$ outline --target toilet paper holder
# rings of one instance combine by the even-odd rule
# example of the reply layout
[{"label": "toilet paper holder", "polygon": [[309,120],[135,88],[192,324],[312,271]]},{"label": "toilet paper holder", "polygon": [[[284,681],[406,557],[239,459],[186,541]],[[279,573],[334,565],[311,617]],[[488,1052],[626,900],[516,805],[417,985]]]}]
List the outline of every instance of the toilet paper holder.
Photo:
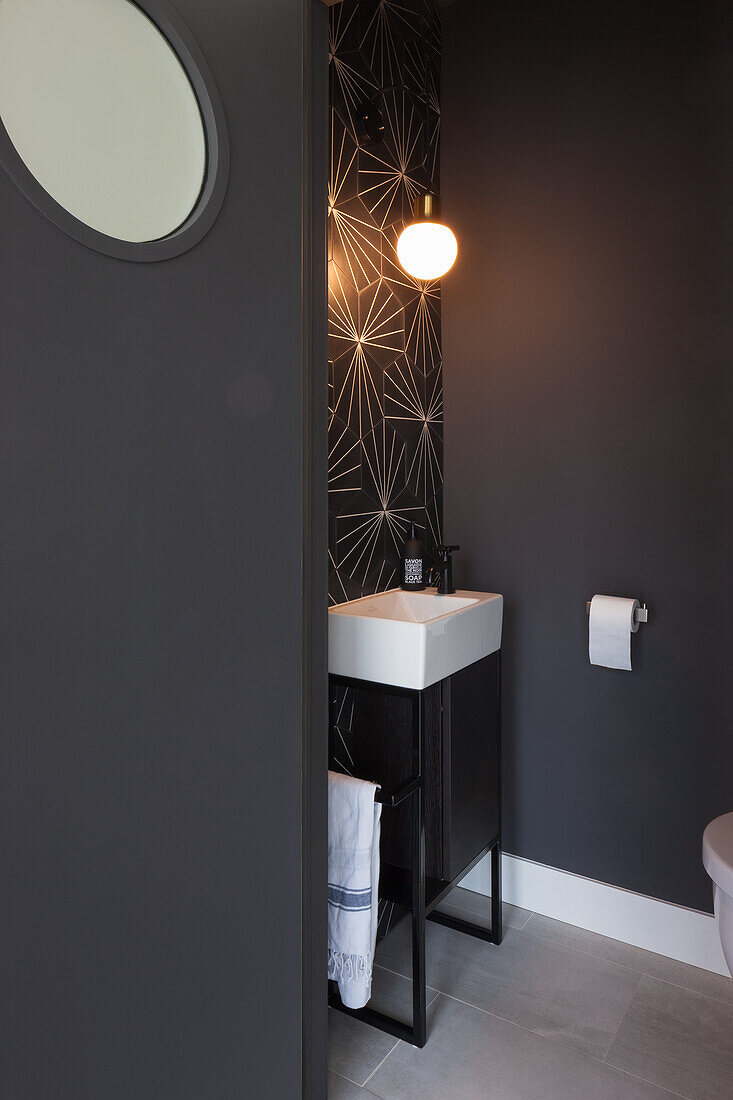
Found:
[{"label": "toilet paper holder", "polygon": [[[644,604],[635,610],[634,617],[636,623],[644,623],[648,622],[648,609],[646,604]],[[591,601],[586,601],[586,614],[590,615]]]}]

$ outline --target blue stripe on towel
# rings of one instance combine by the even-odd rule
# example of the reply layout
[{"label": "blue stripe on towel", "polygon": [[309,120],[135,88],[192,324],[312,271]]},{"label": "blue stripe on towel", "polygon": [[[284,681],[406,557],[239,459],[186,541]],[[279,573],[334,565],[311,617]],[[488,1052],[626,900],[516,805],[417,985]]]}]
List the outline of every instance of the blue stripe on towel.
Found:
[{"label": "blue stripe on towel", "polygon": [[328,883],[328,903],[339,909],[355,912],[371,909],[371,900],[372,892],[371,887],[359,890],[349,890],[334,884]]}]

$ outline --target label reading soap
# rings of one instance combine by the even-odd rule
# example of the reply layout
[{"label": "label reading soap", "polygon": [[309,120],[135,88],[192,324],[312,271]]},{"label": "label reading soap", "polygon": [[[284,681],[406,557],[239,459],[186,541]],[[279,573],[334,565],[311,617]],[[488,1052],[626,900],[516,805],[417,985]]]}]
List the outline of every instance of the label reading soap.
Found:
[{"label": "label reading soap", "polygon": [[404,584],[423,584],[423,563],[422,558],[407,558],[404,562]]}]

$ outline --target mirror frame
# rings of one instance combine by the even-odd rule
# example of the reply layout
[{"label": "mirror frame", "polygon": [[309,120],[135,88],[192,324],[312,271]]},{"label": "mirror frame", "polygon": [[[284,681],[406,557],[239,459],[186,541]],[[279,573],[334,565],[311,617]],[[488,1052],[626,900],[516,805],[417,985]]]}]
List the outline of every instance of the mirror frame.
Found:
[{"label": "mirror frame", "polygon": [[166,237],[146,242],[128,242],[105,234],[85,224],[53,199],[22,160],[0,118],[0,166],[18,189],[46,219],[68,236],[95,251],[117,259],[136,262],[159,262],[178,256],[195,246],[212,227],[221,209],[227,189],[229,172],[229,139],[224,110],[214,78],[202,53],[189,29],[168,0],[126,0],[139,8],[168,42],[189,79],[200,110],[206,145],[206,175],[196,204],[184,223]]}]

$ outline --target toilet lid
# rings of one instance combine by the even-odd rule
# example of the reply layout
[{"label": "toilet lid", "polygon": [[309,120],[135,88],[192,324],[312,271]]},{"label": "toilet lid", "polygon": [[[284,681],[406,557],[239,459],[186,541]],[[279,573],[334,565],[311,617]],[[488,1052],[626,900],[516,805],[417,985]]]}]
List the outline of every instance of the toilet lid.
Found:
[{"label": "toilet lid", "polygon": [[723,815],[712,821],[705,830],[703,837],[703,864],[711,878],[723,892],[733,897],[733,812]]}]

